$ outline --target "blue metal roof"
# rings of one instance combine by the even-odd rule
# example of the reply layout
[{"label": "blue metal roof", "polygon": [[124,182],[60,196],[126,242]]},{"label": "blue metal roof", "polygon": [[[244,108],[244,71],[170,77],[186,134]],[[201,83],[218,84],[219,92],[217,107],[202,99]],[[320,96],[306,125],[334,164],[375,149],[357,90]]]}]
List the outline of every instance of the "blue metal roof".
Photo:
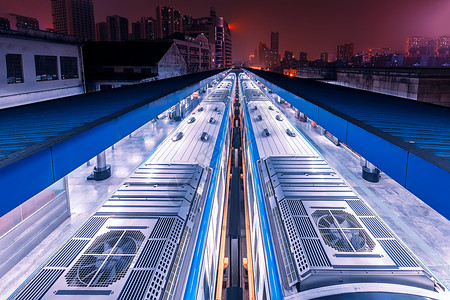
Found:
[{"label": "blue metal roof", "polygon": [[294,78],[274,73],[257,70],[248,70],[256,75],[259,80],[342,141],[374,164],[446,217],[450,218],[450,209],[442,198],[450,195],[450,109],[430,104],[382,94],[333,85],[309,79]]},{"label": "blue metal roof", "polygon": [[127,87],[101,92],[80,95],[0,110],[0,199],[5,200],[0,207],[0,217],[69,173],[74,169],[132,132],[218,76],[224,70],[214,70]]},{"label": "blue metal roof", "polygon": [[163,96],[190,85],[220,72],[217,70],[168,79],[130,87],[69,97],[38,103],[0,110],[0,168],[13,162],[21,159],[41,149],[62,141],[75,134],[80,133],[120,115],[133,110]]}]

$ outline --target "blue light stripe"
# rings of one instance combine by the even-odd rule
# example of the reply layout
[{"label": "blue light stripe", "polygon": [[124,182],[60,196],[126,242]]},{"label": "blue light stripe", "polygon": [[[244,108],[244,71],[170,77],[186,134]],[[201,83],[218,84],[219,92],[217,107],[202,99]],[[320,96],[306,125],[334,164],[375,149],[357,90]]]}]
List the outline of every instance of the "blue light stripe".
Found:
[{"label": "blue light stripe", "polygon": [[210,181],[211,183],[208,189],[207,197],[200,225],[199,231],[189,274],[183,299],[196,299],[197,292],[200,274],[200,270],[206,242],[207,229],[211,212],[213,199],[219,170],[221,151],[224,143],[226,130],[228,122],[229,106],[228,106],[224,114],[223,120],[221,125],[210,165],[213,170],[213,174]]},{"label": "blue light stripe", "polygon": [[266,253],[266,258],[271,299],[283,299],[281,285],[278,274],[278,270],[272,242],[273,241],[269,226],[268,218],[260,183],[259,173],[255,162],[260,158],[258,152],[255,138],[253,132],[252,124],[250,119],[247,105],[244,103],[247,136],[249,140],[249,146],[252,159],[251,163],[254,176],[255,176],[255,186],[259,209],[260,211],[260,217],[263,240]]}]

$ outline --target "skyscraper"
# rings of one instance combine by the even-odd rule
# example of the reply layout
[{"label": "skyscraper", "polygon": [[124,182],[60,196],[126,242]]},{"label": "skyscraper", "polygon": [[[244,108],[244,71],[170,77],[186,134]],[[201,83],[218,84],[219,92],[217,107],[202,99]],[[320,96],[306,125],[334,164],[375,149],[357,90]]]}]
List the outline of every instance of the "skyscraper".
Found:
[{"label": "skyscraper", "polygon": [[93,0],[51,0],[54,31],[59,33],[77,36],[85,40],[95,40],[94,12],[93,7]]},{"label": "skyscraper", "polygon": [[410,55],[414,55],[425,54],[427,49],[427,40],[425,37],[419,36],[411,36],[413,37],[409,37],[406,39],[405,48],[405,52]]},{"label": "skyscraper", "polygon": [[106,18],[109,34],[109,41],[124,41],[128,40],[128,35],[129,31],[128,24],[128,19],[117,15],[113,15],[115,16],[107,16]]},{"label": "skyscraper", "polygon": [[279,47],[279,33],[277,32],[271,32],[271,50],[275,51],[278,55]]},{"label": "skyscraper", "polygon": [[349,44],[338,45],[337,50],[337,59],[340,60],[346,60],[347,62],[351,60],[351,58],[353,55],[354,45],[353,43],[349,43]]},{"label": "skyscraper", "polygon": [[166,6],[157,6],[156,11],[156,38],[161,39],[165,38],[171,35],[176,32],[183,32],[183,22],[182,15],[180,11],[176,10],[172,7]]},{"label": "skyscraper", "polygon": [[95,25],[96,31],[96,40],[99,41],[110,41],[109,36],[108,24],[105,22],[100,22]]},{"label": "skyscraper", "polygon": [[199,35],[204,35],[210,44],[215,45],[215,64],[217,68],[229,68],[232,64],[232,45],[231,32],[227,22],[221,17],[216,16],[215,8],[211,6],[210,12],[210,16],[196,19],[192,19],[192,23],[184,29],[185,33],[196,38]]},{"label": "skyscraper", "polygon": [[450,52],[450,36],[442,36],[438,37],[436,45],[436,52],[439,54],[437,55],[442,55],[449,56]]},{"label": "skyscraper", "polygon": [[141,17],[139,21],[132,23],[132,31],[131,38],[135,40],[155,40],[156,30],[156,20],[151,17]]}]

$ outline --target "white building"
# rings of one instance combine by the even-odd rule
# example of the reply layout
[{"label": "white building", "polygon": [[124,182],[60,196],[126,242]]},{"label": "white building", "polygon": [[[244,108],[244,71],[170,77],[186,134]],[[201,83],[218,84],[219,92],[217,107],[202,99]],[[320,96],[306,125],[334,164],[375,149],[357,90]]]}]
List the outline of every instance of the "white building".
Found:
[{"label": "white building", "polygon": [[0,109],[74,95],[84,93],[83,63],[81,52],[81,46],[79,38],[57,34],[50,32],[25,29],[19,29],[18,31],[6,30],[0,30]]}]

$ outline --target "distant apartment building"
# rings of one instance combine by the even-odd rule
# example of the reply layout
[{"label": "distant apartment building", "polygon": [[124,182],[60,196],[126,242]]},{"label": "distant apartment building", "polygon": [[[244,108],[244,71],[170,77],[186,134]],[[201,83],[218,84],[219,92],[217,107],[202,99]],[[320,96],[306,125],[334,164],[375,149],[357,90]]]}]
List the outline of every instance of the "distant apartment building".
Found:
[{"label": "distant apartment building", "polygon": [[307,52],[300,52],[299,55],[299,64],[302,66],[306,65],[308,61],[307,58]]},{"label": "distant apartment building", "polygon": [[131,39],[134,40],[155,40],[156,38],[156,21],[154,18],[150,17],[142,17],[136,22],[132,23],[132,28]]},{"label": "distant apartment building", "polygon": [[277,32],[271,32],[271,39],[269,59],[269,64],[268,66],[270,70],[274,70],[280,64],[279,45],[279,33]]},{"label": "distant apartment building", "polygon": [[116,15],[112,16],[107,16],[106,19],[109,37],[108,41],[124,41],[128,40],[129,31],[129,27],[128,20],[127,18]]},{"label": "distant apartment building", "polygon": [[265,43],[260,42],[258,47],[259,51],[259,56],[258,54],[259,59],[259,63],[261,67],[266,68],[268,67],[270,58],[270,50]]},{"label": "distant apartment building", "polygon": [[83,52],[86,74],[86,85],[89,92],[115,88],[126,85],[130,85],[177,76],[185,75],[187,71],[186,63],[175,43],[170,41],[128,41],[124,42],[86,42],[83,46]]},{"label": "distant apartment building", "polygon": [[0,108],[16,106],[79,94],[84,93],[83,76],[83,69],[81,53],[81,44],[79,38],[57,34],[45,31],[40,31],[22,28],[17,31],[7,30],[0,30]]},{"label": "distant apartment building", "polygon": [[436,44],[436,53],[439,55],[446,56],[450,56],[450,36],[446,35],[448,36],[442,36],[438,37]]},{"label": "distant apartment building", "polygon": [[328,62],[328,53],[326,52],[324,52],[320,54],[320,60],[325,61],[323,62]]},{"label": "distant apartment building", "polygon": [[95,23],[96,35],[96,41],[110,41],[108,25],[107,22],[101,22],[96,24]]},{"label": "distant apartment building", "polygon": [[200,72],[209,70],[214,69],[214,46],[209,43],[207,39],[204,35],[200,35],[194,38],[181,33],[174,33],[168,40],[174,42],[177,46],[186,63],[187,67],[187,72],[190,73]]},{"label": "distant apartment building", "polygon": [[93,0],[51,0],[54,32],[69,35],[73,35],[79,37],[83,40],[94,40],[95,38],[94,11],[93,6]]},{"label": "distant apartment building", "polygon": [[192,23],[184,29],[184,32],[189,35],[195,37],[202,34],[206,37],[211,45],[215,45],[215,64],[216,68],[228,68],[232,66],[232,38],[230,29],[227,22],[225,21],[223,17],[217,17],[213,6],[210,10],[210,16],[196,19],[192,19]]},{"label": "distant apartment building", "polygon": [[412,36],[414,37],[409,37],[406,39],[405,46],[405,53],[409,55],[415,55],[426,54],[427,46],[427,40],[425,37],[419,36]]},{"label": "distant apartment building", "polygon": [[354,44],[352,43],[347,43],[349,44],[338,45],[337,48],[337,60],[344,60],[348,62],[350,62],[353,55],[354,49]]},{"label": "distant apartment building", "polygon": [[156,39],[162,39],[166,38],[176,32],[183,32],[183,24],[182,15],[180,11],[176,10],[172,7],[168,6],[156,6]]},{"label": "distant apartment building", "polygon": [[3,30],[10,30],[10,22],[8,18],[6,18],[0,17],[0,29]]},{"label": "distant apartment building", "polygon": [[36,18],[19,15],[15,14],[12,14],[10,15],[16,18],[16,27],[19,28],[24,28],[36,30],[39,30],[39,22]]},{"label": "distant apartment building", "polygon": [[128,19],[117,15],[112,16],[106,16],[106,22],[100,22],[95,25],[96,31],[96,41],[127,41],[129,38],[129,30]]}]

